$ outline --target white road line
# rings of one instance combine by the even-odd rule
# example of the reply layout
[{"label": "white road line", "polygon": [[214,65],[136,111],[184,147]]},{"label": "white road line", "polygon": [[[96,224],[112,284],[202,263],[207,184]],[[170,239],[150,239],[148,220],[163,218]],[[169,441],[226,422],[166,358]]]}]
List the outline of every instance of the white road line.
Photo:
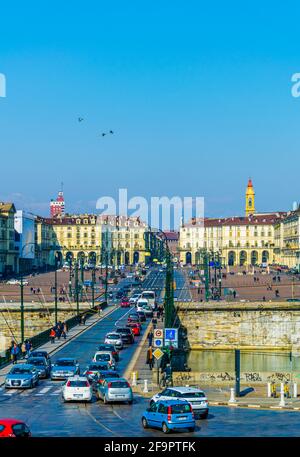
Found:
[{"label": "white road line", "polygon": [[61,394],[59,393],[61,393],[61,389],[57,389],[57,390],[49,395],[54,396]]},{"label": "white road line", "polygon": [[52,389],[52,387],[46,387],[42,389],[36,394],[33,396],[42,396],[48,392],[48,391]]}]

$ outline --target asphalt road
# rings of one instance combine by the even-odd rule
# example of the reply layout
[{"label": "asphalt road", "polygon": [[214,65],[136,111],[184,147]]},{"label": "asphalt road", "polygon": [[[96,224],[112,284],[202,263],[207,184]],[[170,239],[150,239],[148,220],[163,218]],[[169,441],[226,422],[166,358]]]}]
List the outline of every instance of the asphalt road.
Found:
[{"label": "asphalt road", "polygon": [[[92,404],[70,403],[63,403],[61,399],[61,382],[46,380],[41,380],[39,386],[31,391],[10,390],[0,389],[0,411],[1,417],[10,417],[25,420],[31,428],[33,436],[48,437],[95,437],[99,436],[112,438],[117,436],[128,437],[128,443],[131,437],[155,437],[160,438],[165,435],[160,431],[150,429],[144,430],[141,425],[141,417],[148,404],[148,400],[136,394],[133,405],[121,404],[105,405],[100,401],[93,400]],[[224,437],[243,436],[248,437],[299,436],[300,432],[299,412],[295,412],[252,410],[239,408],[217,407],[211,407],[209,417],[205,420],[198,420],[195,433],[181,432],[172,433],[170,437],[188,437],[201,436]],[[105,334],[112,329],[117,321],[124,322],[129,309],[118,308],[108,316],[65,346],[53,356],[53,360],[63,356],[74,356],[78,358],[82,371],[91,359],[97,347],[98,343],[102,342]],[[156,271],[151,271],[142,287],[146,289],[156,288],[158,293],[164,287],[164,273]],[[136,343],[125,348],[121,353],[121,358],[117,369],[123,374],[136,348]],[[176,277],[179,283],[184,280],[179,273]]]}]

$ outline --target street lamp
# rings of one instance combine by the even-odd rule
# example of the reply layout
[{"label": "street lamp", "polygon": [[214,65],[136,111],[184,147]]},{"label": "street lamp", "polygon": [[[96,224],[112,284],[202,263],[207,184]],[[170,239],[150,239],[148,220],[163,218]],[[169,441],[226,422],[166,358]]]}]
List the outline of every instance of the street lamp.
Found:
[{"label": "street lamp", "polygon": [[[24,294],[23,287],[24,289],[23,278],[23,273],[21,269],[20,288],[20,294],[21,302],[20,306],[21,320],[21,343],[23,343],[25,338],[24,333]],[[28,242],[22,247],[21,252],[20,258],[22,258],[24,248],[30,245],[36,246],[34,242]]]}]

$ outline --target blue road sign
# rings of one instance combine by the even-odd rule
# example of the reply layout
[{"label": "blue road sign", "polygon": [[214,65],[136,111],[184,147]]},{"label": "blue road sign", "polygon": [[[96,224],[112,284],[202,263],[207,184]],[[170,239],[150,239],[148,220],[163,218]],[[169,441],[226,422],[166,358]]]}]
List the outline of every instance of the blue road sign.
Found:
[{"label": "blue road sign", "polygon": [[178,338],[177,333],[177,329],[171,328],[169,329],[165,329],[165,340],[177,340]]}]

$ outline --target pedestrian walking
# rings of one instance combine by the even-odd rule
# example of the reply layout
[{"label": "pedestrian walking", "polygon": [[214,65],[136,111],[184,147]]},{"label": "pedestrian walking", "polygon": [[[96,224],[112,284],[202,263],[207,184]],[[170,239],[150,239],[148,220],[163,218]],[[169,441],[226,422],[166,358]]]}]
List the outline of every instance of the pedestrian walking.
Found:
[{"label": "pedestrian walking", "polygon": [[21,346],[22,357],[25,358],[26,354],[26,345],[24,341]]},{"label": "pedestrian walking", "polygon": [[271,386],[271,397],[276,398],[277,396],[276,385],[274,381],[272,381]]},{"label": "pedestrian walking", "polygon": [[147,336],[148,341],[149,345],[150,348],[152,345],[152,343],[154,335],[152,330],[150,330]]},{"label": "pedestrian walking", "polygon": [[56,335],[56,332],[54,328],[52,328],[50,332],[50,339],[52,344],[54,344],[55,339]]},{"label": "pedestrian walking", "polygon": [[284,386],[284,397],[289,398],[290,396],[289,385],[287,381],[285,381]]},{"label": "pedestrian walking", "polygon": [[146,364],[150,365],[149,366],[149,369],[152,370],[154,362],[153,357],[152,346],[150,346],[147,351],[147,355]]},{"label": "pedestrian walking", "polygon": [[28,339],[25,343],[26,353],[27,358],[28,358],[32,349],[32,344]]},{"label": "pedestrian walking", "polygon": [[62,335],[65,340],[66,338],[66,325],[63,321],[62,326]]},{"label": "pedestrian walking", "polygon": [[17,363],[17,359],[20,352],[20,349],[16,343],[15,342],[11,350],[11,353],[13,364],[16,364]]}]

